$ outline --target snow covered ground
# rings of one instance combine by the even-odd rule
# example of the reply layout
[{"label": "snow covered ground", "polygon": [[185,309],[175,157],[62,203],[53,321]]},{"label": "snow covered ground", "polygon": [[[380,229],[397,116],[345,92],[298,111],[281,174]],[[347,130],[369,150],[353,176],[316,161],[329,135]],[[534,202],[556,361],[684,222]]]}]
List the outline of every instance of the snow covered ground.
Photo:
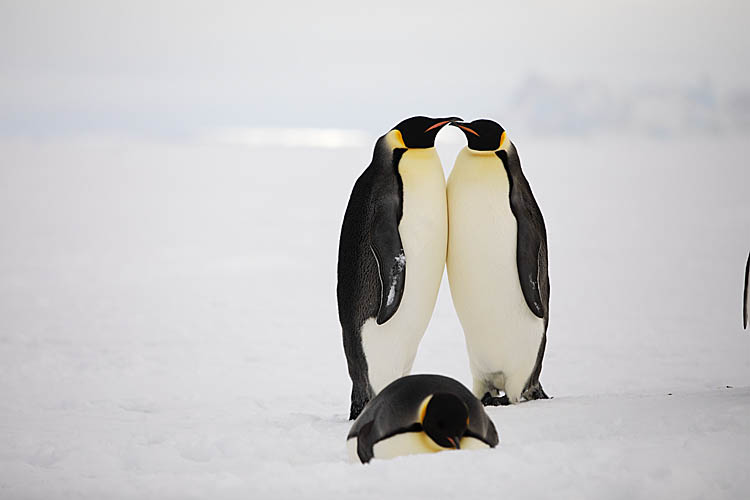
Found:
[{"label": "snow covered ground", "polygon": [[[658,141],[636,138],[513,138],[548,224],[550,250],[551,318],[542,382],[553,399],[488,410],[501,434],[501,445],[494,450],[407,457],[361,466],[345,462],[349,386],[336,312],[335,277],[338,231],[353,181],[369,161],[371,147],[315,149],[251,147],[207,141],[165,144],[119,139],[39,141],[2,140],[0,175],[0,498],[453,498],[475,494],[490,498],[747,498],[750,493],[750,334],[741,330],[741,288],[750,239],[750,172],[746,139],[695,136]],[[470,383],[462,334],[445,280],[436,308],[413,371],[442,373]],[[456,130],[441,131],[439,150],[448,172],[462,137]]]}]

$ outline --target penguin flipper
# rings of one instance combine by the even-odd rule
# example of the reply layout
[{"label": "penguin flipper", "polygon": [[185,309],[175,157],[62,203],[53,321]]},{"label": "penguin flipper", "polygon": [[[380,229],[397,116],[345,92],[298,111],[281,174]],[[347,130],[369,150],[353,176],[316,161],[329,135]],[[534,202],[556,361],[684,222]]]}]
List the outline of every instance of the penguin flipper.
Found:
[{"label": "penguin flipper", "polygon": [[542,318],[546,317],[546,307],[542,295],[544,288],[548,287],[546,242],[531,219],[517,216],[518,227],[517,242],[517,262],[520,284],[528,306],[537,317]]},{"label": "penguin flipper", "polygon": [[362,464],[363,463],[367,463],[374,457],[373,448],[373,444],[370,435],[374,422],[375,421],[369,421],[360,427],[357,437],[357,454]]},{"label": "penguin flipper", "polygon": [[403,295],[405,285],[406,261],[402,243],[398,229],[399,215],[397,203],[380,203],[375,210],[372,232],[371,250],[376,260],[380,277],[381,291],[380,304],[376,319],[378,326],[389,320],[397,311]]},{"label": "penguin flipper", "polygon": [[749,254],[745,272],[744,296],[743,319],[743,325],[744,329],[747,329],[748,323],[748,318],[750,307],[750,294],[749,290],[750,286],[750,256]]},{"label": "penguin flipper", "polygon": [[541,211],[534,197],[530,187],[521,169],[520,162],[513,146],[514,154],[509,155],[503,150],[497,152],[506,169],[510,183],[510,203],[511,209],[517,221],[517,263],[520,285],[528,306],[534,315],[540,318],[547,318],[547,306],[549,298],[549,288],[547,262],[547,250],[546,231]]}]

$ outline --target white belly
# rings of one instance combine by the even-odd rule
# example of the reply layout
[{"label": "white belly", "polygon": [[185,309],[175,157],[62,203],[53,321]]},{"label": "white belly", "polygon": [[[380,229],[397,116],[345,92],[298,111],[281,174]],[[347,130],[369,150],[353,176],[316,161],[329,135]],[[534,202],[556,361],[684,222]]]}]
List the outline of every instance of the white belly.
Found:
[{"label": "white belly", "polygon": [[382,325],[378,325],[372,317],[363,326],[361,332],[363,349],[367,360],[369,380],[376,394],[392,381],[410,372],[419,345],[432,315],[445,265],[447,242],[447,208],[444,173],[440,161],[434,148],[418,150],[408,150],[402,157],[399,168],[403,183],[403,212],[399,230],[406,259],[406,271],[404,291],[399,308],[392,318]]},{"label": "white belly", "polygon": [[[373,446],[373,457],[380,459],[388,459],[400,456],[428,453],[434,453],[451,449],[441,447],[430,438],[423,432],[409,432],[398,434],[378,442]],[[489,449],[489,445],[478,439],[471,437],[463,437],[460,442],[460,448],[463,450]],[[347,447],[348,457],[351,462],[361,462],[357,453],[357,437],[347,440]]]},{"label": "white belly", "polygon": [[517,224],[510,207],[508,178],[501,161],[493,154],[476,154],[465,148],[459,154],[448,182],[449,225],[450,229],[447,266],[452,298],[464,331],[472,372],[475,378],[475,393],[478,378],[490,382],[516,402],[533,370],[544,330],[543,320],[535,316],[528,307],[520,286],[516,262]]}]

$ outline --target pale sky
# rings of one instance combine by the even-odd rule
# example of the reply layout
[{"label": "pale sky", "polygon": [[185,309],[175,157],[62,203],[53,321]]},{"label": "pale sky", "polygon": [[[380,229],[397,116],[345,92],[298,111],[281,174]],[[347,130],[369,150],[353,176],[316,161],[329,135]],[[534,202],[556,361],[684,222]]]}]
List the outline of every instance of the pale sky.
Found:
[{"label": "pale sky", "polygon": [[567,87],[596,82],[615,88],[656,85],[667,89],[707,85],[719,92],[750,88],[749,3],[744,1],[706,2],[663,1],[605,2],[592,1],[482,2],[203,2],[3,1],[0,8],[0,135],[48,135],[107,132],[143,135],[182,135],[229,127],[326,127],[380,130],[411,114],[486,116],[503,113],[526,80],[535,75]]}]

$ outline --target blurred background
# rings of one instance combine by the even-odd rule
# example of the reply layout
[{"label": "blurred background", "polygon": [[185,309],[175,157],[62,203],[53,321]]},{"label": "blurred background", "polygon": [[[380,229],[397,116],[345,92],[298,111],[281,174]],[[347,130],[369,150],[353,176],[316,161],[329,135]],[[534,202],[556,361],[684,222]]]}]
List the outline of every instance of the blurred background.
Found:
[{"label": "blurred background", "polygon": [[194,137],[228,128],[323,128],[364,130],[378,135],[407,115],[461,113],[468,117],[494,116],[524,135],[535,133],[571,135],[632,132],[660,136],[737,133],[750,127],[750,77],[745,58],[749,48],[745,22],[750,9],[746,2],[612,1],[605,6],[590,1],[478,2],[466,7],[454,2],[382,2],[361,6],[339,1],[303,2],[102,2],[73,0],[64,2],[3,2],[0,38],[2,129],[3,135],[44,137],[83,134],[117,134],[164,137]]},{"label": "blurred background", "polygon": [[[589,436],[588,424],[574,433],[566,426],[596,413],[604,423],[644,409],[635,397],[653,396],[631,434],[603,427],[600,434],[630,443],[652,420],[652,403],[667,394],[691,395],[690,406],[673,408],[660,432],[681,432],[678,441],[717,428],[706,440],[714,446],[696,476],[691,465],[706,443],[679,457],[652,455],[695,478],[692,487],[675,473],[666,489],[713,496],[718,489],[703,479],[723,477],[726,497],[742,497],[748,489],[735,481],[748,455],[747,388],[750,384],[750,337],[741,328],[743,270],[750,248],[750,76],[747,2],[628,1],[444,2],[84,2],[2,1],[0,5],[0,417],[0,489],[10,497],[107,496],[213,497],[220,491],[311,492],[348,491],[322,478],[351,474],[341,463],[350,389],[335,305],[336,263],[340,225],[353,183],[370,161],[374,140],[404,118],[415,114],[494,118],[508,130],[546,220],[550,244],[551,320],[542,381],[557,406],[530,405],[493,413],[510,447],[529,438],[528,417],[551,407],[558,435]],[[413,370],[448,374],[470,385],[463,335],[444,280],[433,319],[423,341]],[[602,475],[580,482],[566,468],[547,475],[594,486],[628,474],[617,444]],[[439,134],[437,146],[447,175],[465,138],[449,126]],[[503,480],[505,488],[534,486],[543,468],[529,458],[528,471]],[[702,401],[729,386],[743,397],[729,404],[719,393],[718,410]],[[702,424],[687,419],[697,405],[709,413]],[[584,462],[594,456],[577,443],[566,443]],[[629,470],[637,477],[662,478],[661,470]],[[529,442],[550,442],[542,424]],[[373,475],[356,480],[382,488],[384,483]],[[426,478],[414,491],[432,492]]]}]

